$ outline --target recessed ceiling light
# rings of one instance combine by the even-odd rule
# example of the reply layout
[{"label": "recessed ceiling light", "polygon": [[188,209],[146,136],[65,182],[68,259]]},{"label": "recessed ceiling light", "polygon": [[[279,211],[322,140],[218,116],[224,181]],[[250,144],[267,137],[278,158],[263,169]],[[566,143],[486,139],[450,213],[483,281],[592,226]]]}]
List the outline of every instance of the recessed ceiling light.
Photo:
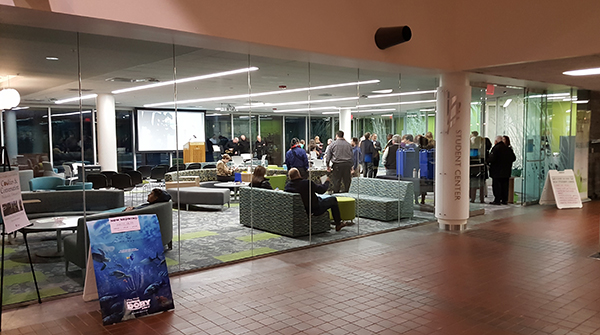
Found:
[{"label": "recessed ceiling light", "polygon": [[58,57],[52,56],[46,56],[45,59],[49,61],[58,61],[59,59]]},{"label": "recessed ceiling light", "polygon": [[596,75],[600,74],[600,68],[591,68],[587,69],[584,69],[567,71],[563,72],[564,75],[575,76],[579,76]]},{"label": "recessed ceiling light", "polygon": [[380,90],[376,90],[372,91],[372,93],[379,94],[387,94],[393,92],[393,89],[384,89]]},{"label": "recessed ceiling light", "polygon": [[159,87],[171,85],[175,83],[179,84],[189,82],[202,80],[236,74],[250,72],[258,70],[258,67],[248,67],[250,68],[245,68],[204,75],[197,76],[162,82],[140,86],[123,89],[115,90],[110,93],[117,94]]},{"label": "recessed ceiling light", "polygon": [[419,91],[405,92],[388,94],[374,95],[369,95],[368,97],[369,99],[376,98],[390,97],[399,96],[417,95],[424,94],[434,94],[438,91],[436,90],[429,90],[425,91]]},{"label": "recessed ceiling light", "polygon": [[[311,87],[307,87],[274,91],[263,92],[247,94],[243,94],[230,96],[224,96],[205,98],[178,101],[179,104],[184,104],[202,102],[236,99],[242,99],[252,97],[259,97],[273,95],[285,94],[326,89],[359,85],[363,85],[379,83],[381,81],[376,79],[366,81],[352,82],[336,84]],[[173,101],[166,102],[146,104],[143,107],[155,107],[171,105],[176,103]]]},{"label": "recessed ceiling light", "polygon": [[578,104],[585,104],[589,102],[589,100],[579,100],[577,101],[573,101],[573,103]]},{"label": "recessed ceiling light", "polygon": [[90,99],[98,97],[97,96],[97,94],[91,94],[89,95],[83,95],[85,96],[71,98],[59,100],[54,101],[55,104],[60,104],[77,101],[81,99],[82,100]]}]

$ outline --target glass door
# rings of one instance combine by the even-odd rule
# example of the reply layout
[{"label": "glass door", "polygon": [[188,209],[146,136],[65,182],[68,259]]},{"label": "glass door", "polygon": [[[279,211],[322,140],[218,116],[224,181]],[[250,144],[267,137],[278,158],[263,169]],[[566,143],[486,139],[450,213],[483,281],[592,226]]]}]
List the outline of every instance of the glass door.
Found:
[{"label": "glass door", "polygon": [[527,91],[526,95],[525,112],[525,119],[523,131],[524,135],[523,151],[524,153],[523,168],[524,174],[523,187],[523,205],[538,204],[545,181],[546,171],[544,161],[546,147],[548,142],[547,135],[545,129],[547,114],[547,94],[537,94]]}]

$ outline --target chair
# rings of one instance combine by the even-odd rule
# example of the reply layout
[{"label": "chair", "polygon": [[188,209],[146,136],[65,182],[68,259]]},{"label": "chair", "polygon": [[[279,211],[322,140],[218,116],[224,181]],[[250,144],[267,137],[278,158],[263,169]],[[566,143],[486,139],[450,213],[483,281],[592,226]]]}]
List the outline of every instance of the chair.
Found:
[{"label": "chair", "polygon": [[153,179],[160,183],[164,180],[166,169],[164,166],[157,166],[151,169],[150,179]]},{"label": "chair", "polygon": [[93,183],[92,188],[95,189],[106,188],[108,187],[108,183],[106,175],[99,173],[92,173],[86,175],[86,181],[91,182]]},{"label": "chair", "polygon": [[265,154],[263,154],[261,158],[261,165],[264,166],[268,166],[267,155]]},{"label": "chair", "polygon": [[168,172],[173,172],[178,170],[181,171],[185,170],[186,168],[185,164],[178,164],[171,166],[168,170]]},{"label": "chair", "polygon": [[44,161],[43,163],[42,161],[43,171],[43,175],[46,176],[57,176],[57,174],[58,170],[53,168],[52,163],[48,162],[49,161]]},{"label": "chair", "polygon": [[216,165],[214,164],[207,164],[203,166],[202,169],[216,169]]},{"label": "chair", "polygon": [[29,180],[29,186],[31,191],[48,190],[54,190],[57,186],[61,185],[65,185],[65,181],[63,178],[51,176],[46,176],[44,177],[39,177]]},{"label": "chair", "polygon": [[242,153],[244,154],[240,154],[240,156],[243,160],[243,162],[247,162],[252,160],[252,154],[248,153]]},{"label": "chair", "polygon": [[106,176],[107,182],[107,187],[112,187],[111,180],[112,182],[112,176],[113,176],[118,173],[115,171],[110,171],[106,170],[108,171],[101,171],[100,173]]},{"label": "chair", "polygon": [[129,175],[131,178],[132,183],[135,187],[133,188],[142,187],[142,192],[145,188],[145,186],[141,172],[133,170],[129,170],[124,172]]},{"label": "chair", "polygon": [[234,166],[243,166],[244,164],[244,159],[240,156],[232,156],[232,161]]},{"label": "chair", "polygon": [[65,180],[68,181],[68,184],[71,185],[73,180],[77,180],[78,179],[69,164],[62,164],[64,171]]},{"label": "chair", "polygon": [[186,170],[197,169],[201,169],[201,164],[199,163],[190,163],[186,168]]},{"label": "chair", "polygon": [[133,195],[131,192],[133,190],[135,186],[133,185],[132,180],[129,174],[121,173],[116,173],[118,174],[114,174],[111,178],[111,184],[113,188],[120,189],[126,192],[130,192],[129,195],[130,195],[131,201],[131,205],[133,205]]},{"label": "chair", "polygon": [[145,166],[139,166],[137,169],[137,171],[141,173],[143,179],[147,179],[150,178],[152,167],[148,165],[143,165]]}]

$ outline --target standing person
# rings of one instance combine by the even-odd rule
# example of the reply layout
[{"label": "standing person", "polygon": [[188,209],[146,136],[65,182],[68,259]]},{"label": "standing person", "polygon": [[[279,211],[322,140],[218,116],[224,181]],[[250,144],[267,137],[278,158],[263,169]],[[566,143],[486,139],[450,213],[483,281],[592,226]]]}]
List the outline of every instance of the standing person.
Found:
[{"label": "standing person", "polygon": [[[333,190],[334,193],[344,192],[348,192],[351,182],[351,171],[353,162],[352,147],[344,138],[344,132],[340,130],[336,133],[336,140],[329,145],[327,149],[327,154],[326,161],[327,171],[330,172],[333,170],[332,176]],[[342,189],[342,182],[344,186]]]},{"label": "standing person", "polygon": [[376,177],[378,172],[379,162],[380,164],[380,158],[382,150],[381,142],[376,139],[378,138],[377,134],[372,134],[372,139],[375,151],[373,155],[373,177]]},{"label": "standing person", "polygon": [[391,134],[387,134],[386,139],[386,145],[384,149],[385,149],[391,145],[393,144],[392,137],[393,139],[393,135]]},{"label": "standing person", "polygon": [[514,152],[502,140],[502,136],[497,136],[495,140],[494,146],[491,151],[489,157],[489,163],[490,167],[489,171],[492,179],[492,184],[494,197],[494,201],[490,203],[495,205],[506,204],[508,203],[508,192],[509,180],[512,170],[512,164],[516,159]]},{"label": "standing person", "polygon": [[319,136],[315,136],[314,140],[317,147],[317,151],[319,152],[319,158],[321,158],[323,154],[323,144],[320,140],[320,138]]},{"label": "standing person", "polygon": [[234,170],[228,167],[227,164],[231,159],[231,157],[227,154],[223,154],[222,159],[218,161],[216,168],[217,168],[217,180],[223,182],[227,182],[234,181],[235,179],[234,175]]},{"label": "standing person", "polygon": [[239,147],[240,154],[246,154],[251,152],[250,149],[250,144],[245,135],[242,134],[240,137],[239,144],[238,143]]},{"label": "standing person", "polygon": [[431,149],[435,147],[435,140],[433,138],[432,132],[427,132],[425,135],[428,141],[428,149]]},{"label": "standing person", "polygon": [[363,177],[367,177],[370,178],[374,177],[373,174],[373,155],[375,151],[373,143],[370,139],[371,134],[368,132],[364,134],[364,140],[360,144],[360,149],[363,156]]},{"label": "standing person", "polygon": [[391,142],[393,143],[386,147],[382,156],[382,162],[386,170],[386,176],[397,176],[396,161],[396,152],[400,147],[399,143],[401,139],[399,135],[393,135]]},{"label": "standing person", "polygon": [[258,135],[255,144],[254,149],[256,153],[257,159],[261,159],[264,154],[266,154],[266,143],[263,141],[262,140],[260,135]]},{"label": "standing person", "polygon": [[353,159],[353,166],[351,172],[352,177],[359,177],[360,175],[360,165],[362,161],[361,148],[360,150],[359,144],[359,140],[357,137],[353,137],[351,145],[352,145]]},{"label": "standing person", "polygon": [[238,156],[240,153],[239,139],[236,137],[234,138],[228,142],[225,148],[225,153],[226,153],[233,156]]},{"label": "standing person", "polygon": [[300,172],[302,178],[306,179],[308,176],[308,172],[309,164],[306,152],[305,150],[301,148],[299,140],[296,138],[292,138],[290,145],[290,149],[286,152],[285,161],[288,171],[289,171],[293,168],[297,168]]},{"label": "standing person", "polygon": [[205,145],[205,161],[208,162],[214,162],[214,152],[213,143],[210,138],[206,140]]},{"label": "standing person", "polygon": [[288,176],[289,180],[284,188],[285,192],[296,193],[300,194],[307,214],[311,213],[317,216],[323,214],[330,208],[334,220],[337,231],[341,230],[345,225],[341,220],[338,202],[336,197],[332,196],[324,197],[318,197],[317,194],[323,194],[329,189],[329,179],[323,184],[318,185],[312,181],[302,179],[299,171],[295,167],[289,171]]}]

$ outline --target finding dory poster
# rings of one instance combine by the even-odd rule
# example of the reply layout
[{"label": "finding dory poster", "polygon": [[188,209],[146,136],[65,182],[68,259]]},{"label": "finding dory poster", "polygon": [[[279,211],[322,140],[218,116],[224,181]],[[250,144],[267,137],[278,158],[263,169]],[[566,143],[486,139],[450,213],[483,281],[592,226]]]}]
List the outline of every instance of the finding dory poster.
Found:
[{"label": "finding dory poster", "polygon": [[121,217],[87,222],[90,240],[91,251],[103,321],[104,326],[141,316],[169,310],[174,308],[171,289],[158,220],[156,215],[138,215],[140,216]]}]

